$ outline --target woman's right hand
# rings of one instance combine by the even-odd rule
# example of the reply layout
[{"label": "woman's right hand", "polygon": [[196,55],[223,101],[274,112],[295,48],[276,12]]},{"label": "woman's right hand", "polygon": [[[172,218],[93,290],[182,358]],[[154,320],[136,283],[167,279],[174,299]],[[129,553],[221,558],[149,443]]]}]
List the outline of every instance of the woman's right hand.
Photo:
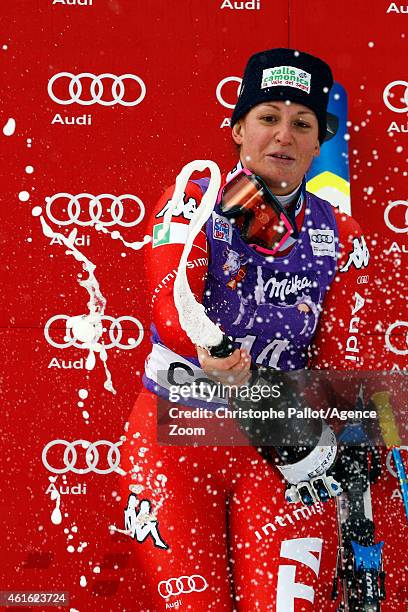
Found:
[{"label": "woman's right hand", "polygon": [[235,349],[232,354],[225,358],[217,358],[213,357],[203,348],[196,346],[199,362],[201,367],[209,378],[226,386],[240,386],[248,382],[251,376],[250,365],[251,367],[251,358],[248,352],[243,349]]}]

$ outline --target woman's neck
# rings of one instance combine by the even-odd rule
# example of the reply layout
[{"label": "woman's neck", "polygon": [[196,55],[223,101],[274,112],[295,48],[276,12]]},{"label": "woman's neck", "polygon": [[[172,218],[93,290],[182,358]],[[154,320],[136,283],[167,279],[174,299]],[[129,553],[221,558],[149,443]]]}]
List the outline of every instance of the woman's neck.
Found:
[{"label": "woman's neck", "polygon": [[285,208],[289,206],[294,200],[296,195],[298,194],[301,183],[291,192],[291,193],[283,195],[276,195],[274,194],[275,197],[281,205]]},{"label": "woman's neck", "polygon": [[[283,207],[287,207],[294,201],[295,197],[298,193],[300,187],[302,183],[299,184],[293,191],[288,194],[280,195],[275,194],[271,188],[271,191],[275,197]],[[245,166],[240,158],[237,165],[234,169],[233,175],[241,169],[245,167]]]}]

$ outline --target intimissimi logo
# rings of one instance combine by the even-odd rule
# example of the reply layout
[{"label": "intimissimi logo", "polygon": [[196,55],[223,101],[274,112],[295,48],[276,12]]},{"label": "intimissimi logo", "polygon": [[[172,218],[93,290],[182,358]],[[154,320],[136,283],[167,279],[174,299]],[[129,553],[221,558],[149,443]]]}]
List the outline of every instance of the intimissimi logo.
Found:
[{"label": "intimissimi logo", "polygon": [[220,7],[221,9],[244,10],[260,10],[261,6],[261,0],[234,1],[231,0],[223,0],[223,1]]},{"label": "intimissimi logo", "polygon": [[276,532],[279,528],[289,526],[287,524],[294,525],[297,520],[302,522],[309,519],[309,518],[317,513],[319,514],[323,514],[323,507],[320,502],[316,502],[313,506],[302,506],[293,510],[291,513],[276,515],[273,522],[269,522],[262,526],[262,533],[256,529],[255,534],[257,540],[262,540],[265,535],[269,537],[271,532]]}]

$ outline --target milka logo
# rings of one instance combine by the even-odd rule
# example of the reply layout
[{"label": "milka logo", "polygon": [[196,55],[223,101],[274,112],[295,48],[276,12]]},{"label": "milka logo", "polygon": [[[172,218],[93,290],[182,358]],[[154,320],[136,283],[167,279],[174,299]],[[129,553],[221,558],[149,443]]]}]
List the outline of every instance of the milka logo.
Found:
[{"label": "milka logo", "polygon": [[264,69],[262,75],[261,89],[277,86],[290,86],[310,93],[311,74],[304,71],[304,70],[291,66],[281,66],[277,67]]},{"label": "milka logo", "polygon": [[297,293],[306,288],[312,288],[312,281],[307,277],[300,278],[297,274],[291,278],[285,278],[280,281],[273,277],[266,282],[264,288],[266,294],[269,289],[269,298],[278,297],[283,302],[289,294]]}]

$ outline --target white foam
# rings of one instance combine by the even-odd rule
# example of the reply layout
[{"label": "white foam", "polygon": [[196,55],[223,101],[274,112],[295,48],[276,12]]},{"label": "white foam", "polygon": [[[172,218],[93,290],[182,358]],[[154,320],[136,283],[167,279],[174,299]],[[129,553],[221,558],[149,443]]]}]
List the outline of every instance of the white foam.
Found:
[{"label": "white foam", "polygon": [[29,200],[30,196],[29,192],[25,191],[21,191],[18,195],[18,197],[21,202],[26,202]]},{"label": "white foam", "polygon": [[55,508],[53,510],[51,516],[51,522],[56,525],[58,525],[62,523],[62,516],[60,508],[60,504],[61,498],[59,492],[55,490],[54,489],[51,493],[51,500],[55,500],[56,502]]},{"label": "white foam", "polygon": [[[9,118],[5,125],[3,127],[3,134],[6,136],[10,136],[14,134],[16,126],[16,122],[13,118]],[[4,45],[3,48],[4,50]]]},{"label": "white foam", "polygon": [[54,232],[41,214],[40,219],[44,235],[48,238],[54,238],[58,240],[67,247],[66,254],[71,255],[78,261],[82,263],[84,271],[88,273],[88,278],[81,280],[78,277],[78,283],[85,288],[89,295],[90,299],[87,305],[89,310],[88,315],[78,315],[69,318],[66,323],[67,329],[71,329],[74,337],[83,342],[83,348],[90,350],[85,363],[86,370],[92,370],[96,364],[95,353],[98,353],[104,367],[106,378],[104,384],[104,388],[114,394],[117,394],[112,383],[111,375],[106,363],[107,359],[107,353],[105,348],[103,342],[99,342],[103,332],[102,318],[104,315],[106,304],[106,299],[101,292],[98,282],[94,274],[96,267],[75,245],[75,241],[77,234],[76,228],[71,231],[68,237],[61,233]]},{"label": "white foam", "polygon": [[[139,250],[152,241],[152,236],[148,235],[145,235],[142,241],[129,242],[125,240],[118,230],[110,231],[104,226],[100,223],[95,223],[95,229],[105,234],[110,236],[113,240],[120,240],[124,246],[129,248],[133,250]],[[122,256],[127,254],[122,254]]]},{"label": "white foam", "polygon": [[194,240],[210,216],[214,208],[221,184],[221,175],[218,165],[210,160],[194,160],[183,167],[177,178],[173,196],[163,218],[163,226],[159,233],[158,239],[165,235],[169,227],[173,211],[183,198],[186,186],[194,171],[203,172],[206,168],[210,169],[211,177],[208,187],[199,206],[194,213],[190,221],[188,235],[180,261],[174,287],[174,299],[179,317],[180,325],[193,343],[206,348],[217,346],[221,342],[223,334],[220,328],[209,319],[202,304],[198,303],[191,290],[188,281],[186,271],[186,265]]}]

